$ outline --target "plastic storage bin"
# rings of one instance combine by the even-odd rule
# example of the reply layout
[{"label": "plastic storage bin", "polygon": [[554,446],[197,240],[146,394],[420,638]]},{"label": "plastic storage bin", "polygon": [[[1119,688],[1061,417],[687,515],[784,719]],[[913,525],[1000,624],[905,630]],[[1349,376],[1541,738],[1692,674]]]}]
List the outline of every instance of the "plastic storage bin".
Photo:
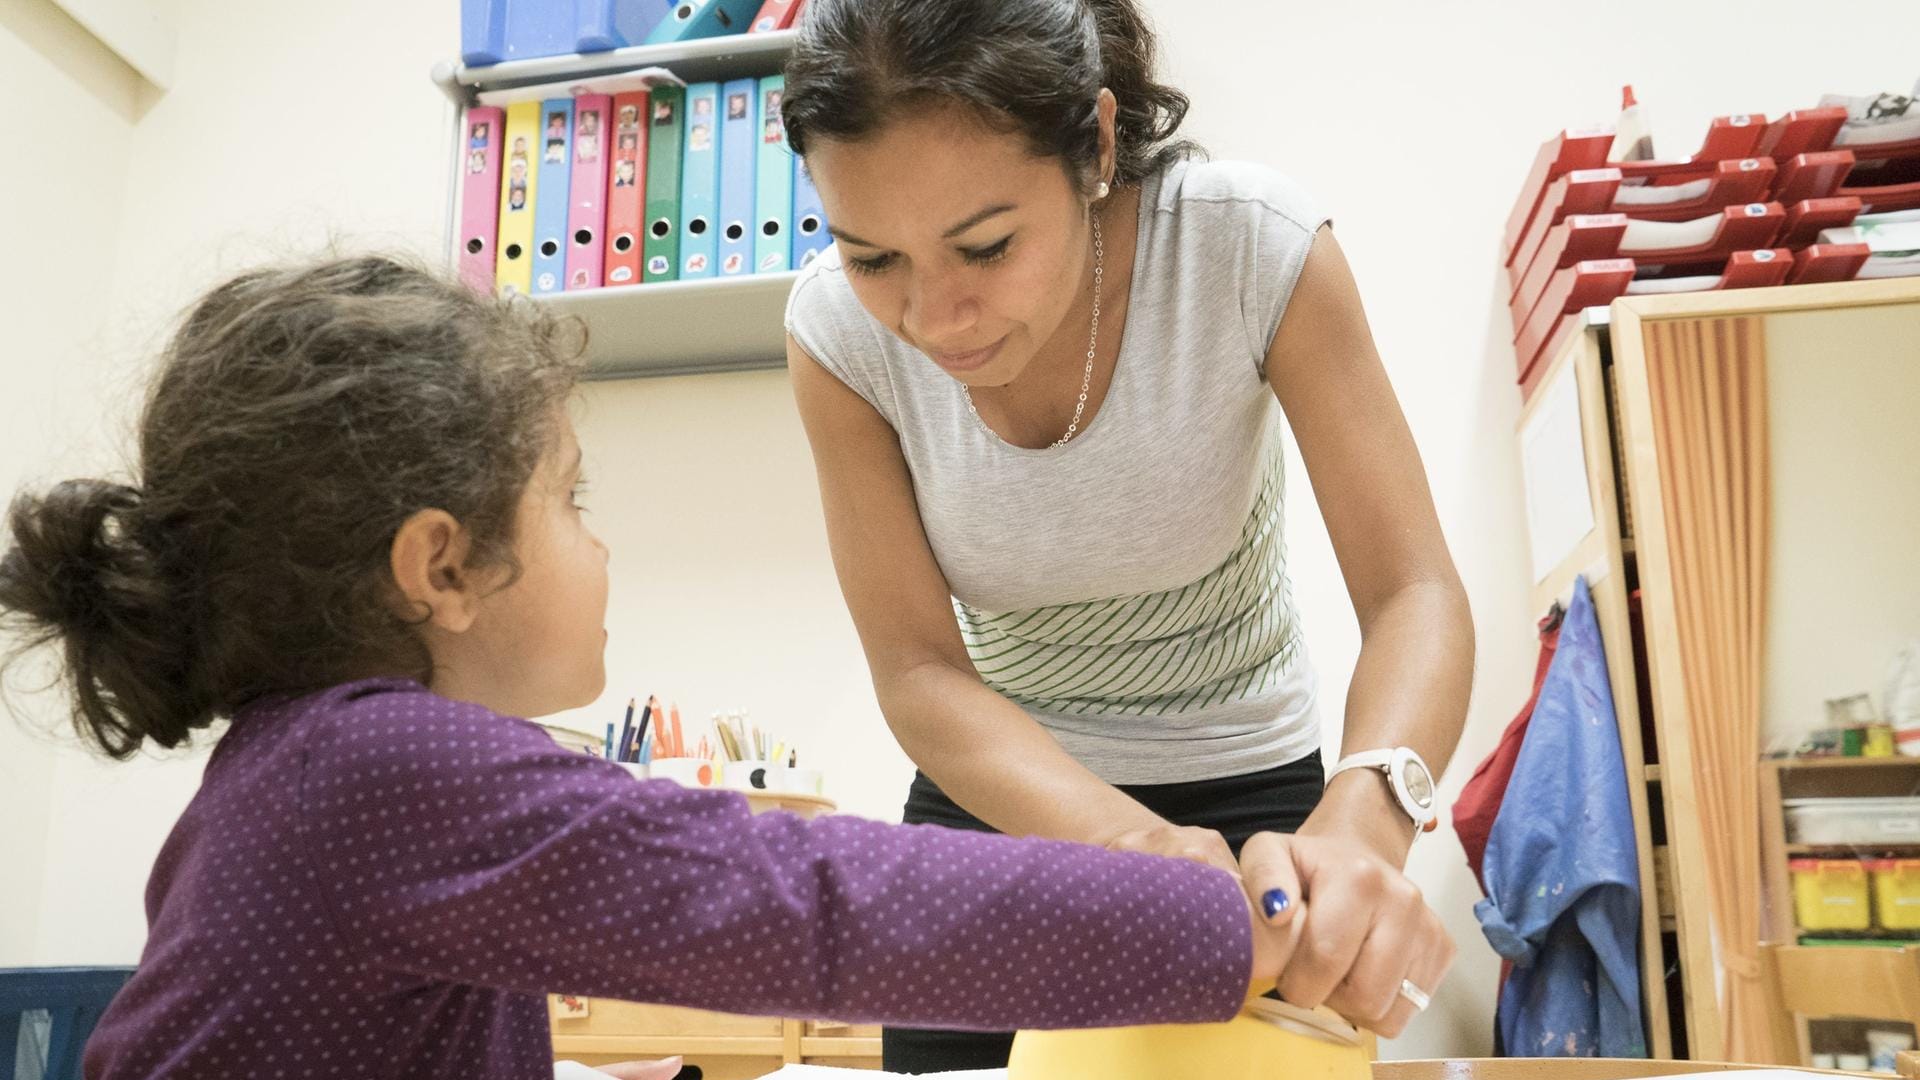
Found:
[{"label": "plastic storage bin", "polygon": [[1865,931],[1872,927],[1872,918],[1867,871],[1862,861],[1846,859],[1795,859],[1789,863],[1797,920],[1801,929],[1807,931]]},{"label": "plastic storage bin", "polygon": [[471,67],[549,56],[603,51],[643,43],[673,8],[673,0],[461,0],[461,62]]},{"label": "plastic storage bin", "polygon": [[1868,860],[1867,867],[1871,875],[1874,913],[1878,927],[1890,931],[1920,931],[1920,859],[1885,859]]},{"label": "plastic storage bin", "polygon": [[1788,841],[1793,843],[1867,846],[1920,843],[1920,797],[1898,798],[1823,798],[1789,799],[1783,802]]}]

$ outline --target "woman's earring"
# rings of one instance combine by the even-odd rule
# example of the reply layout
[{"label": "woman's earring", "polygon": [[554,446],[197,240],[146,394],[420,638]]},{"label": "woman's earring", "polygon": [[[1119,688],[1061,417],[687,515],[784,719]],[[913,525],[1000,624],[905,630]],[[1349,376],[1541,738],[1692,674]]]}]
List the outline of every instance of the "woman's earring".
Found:
[{"label": "woman's earring", "polygon": [[1110,189],[1109,183],[1102,181],[1097,190],[1097,199],[1104,199],[1108,197]]}]

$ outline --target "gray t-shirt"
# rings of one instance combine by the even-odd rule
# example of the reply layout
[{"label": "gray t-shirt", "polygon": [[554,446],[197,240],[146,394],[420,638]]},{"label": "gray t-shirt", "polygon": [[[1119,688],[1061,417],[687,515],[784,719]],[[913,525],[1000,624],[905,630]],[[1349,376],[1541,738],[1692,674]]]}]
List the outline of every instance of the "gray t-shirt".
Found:
[{"label": "gray t-shirt", "polygon": [[1129,308],[1112,385],[1095,418],[1067,446],[1035,450],[1007,444],[971,414],[958,383],[864,311],[851,288],[836,245],[802,272],[789,299],[786,328],[809,355],[875,407],[899,435],[927,538],[952,592],[960,630],[983,681],[1022,707],[1080,761],[1112,784],[1173,783],[1243,774],[1296,761],[1317,748],[1316,684],[1287,581],[1282,523],[1285,478],[1281,411],[1264,378],[1265,358],[1323,216],[1293,183],[1269,168],[1247,163],[1186,161],[1144,181]]}]

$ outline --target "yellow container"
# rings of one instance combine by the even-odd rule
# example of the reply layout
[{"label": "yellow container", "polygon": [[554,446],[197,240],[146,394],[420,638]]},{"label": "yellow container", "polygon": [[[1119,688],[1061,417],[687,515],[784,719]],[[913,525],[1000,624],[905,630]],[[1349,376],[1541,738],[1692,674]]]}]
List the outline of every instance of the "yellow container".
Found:
[{"label": "yellow container", "polygon": [[1871,873],[1875,915],[1878,925],[1883,929],[1901,931],[1920,930],[1920,859],[1887,859],[1869,861],[1868,868]]},{"label": "yellow container", "polygon": [[1807,931],[1864,931],[1873,927],[1866,866],[1857,859],[1795,859],[1789,863],[1797,920],[1801,929]]},{"label": "yellow container", "polygon": [[[1171,1077],[1208,1077],[1214,1080],[1372,1080],[1370,1053],[1354,1030],[1325,1008],[1312,1015],[1275,1001],[1269,1007],[1251,1000],[1246,1011],[1227,1023],[1149,1026],[1090,1030],[1020,1031],[1013,1042],[1007,1073],[1009,1080],[1166,1080]],[[1325,1035],[1329,1021],[1344,1034]],[[1288,1017],[1276,1023],[1270,1016],[1275,1011]],[[1312,1026],[1297,1022],[1304,1015]]]}]

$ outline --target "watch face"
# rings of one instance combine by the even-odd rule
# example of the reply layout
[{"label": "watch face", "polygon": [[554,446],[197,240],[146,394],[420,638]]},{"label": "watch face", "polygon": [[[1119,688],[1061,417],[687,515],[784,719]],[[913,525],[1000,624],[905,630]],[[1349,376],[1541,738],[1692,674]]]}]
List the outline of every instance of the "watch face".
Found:
[{"label": "watch face", "polygon": [[1434,790],[1430,773],[1417,758],[1409,756],[1401,765],[1401,777],[1403,786],[1409,797],[1422,808],[1432,807],[1434,800]]}]

